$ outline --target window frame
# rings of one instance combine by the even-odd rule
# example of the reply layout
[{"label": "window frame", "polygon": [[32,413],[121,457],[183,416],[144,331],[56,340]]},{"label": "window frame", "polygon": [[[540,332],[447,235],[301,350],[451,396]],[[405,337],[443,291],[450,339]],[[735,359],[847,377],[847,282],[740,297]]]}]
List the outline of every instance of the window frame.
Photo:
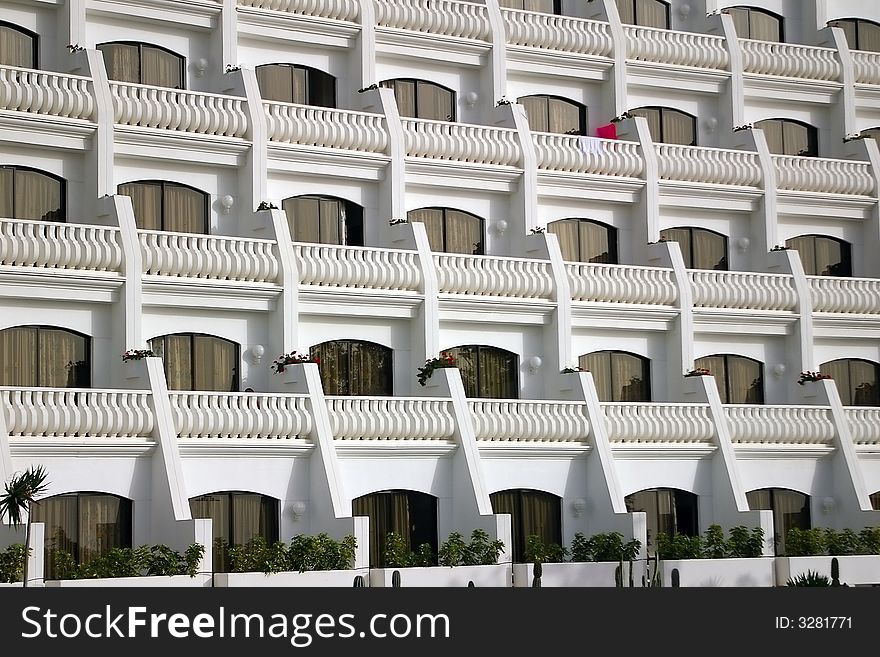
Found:
[{"label": "window frame", "polygon": [[[103,57],[104,53],[101,49],[101,46],[112,46],[117,45],[138,47],[138,80],[137,84],[148,86],[155,86],[153,85],[146,85],[143,81],[143,47],[153,48],[164,52],[177,58],[179,66],[179,74],[181,86],[177,87],[166,87],[171,89],[182,90],[187,90],[187,80],[186,76],[187,58],[183,55],[163,46],[147,42],[135,41],[111,41],[98,44],[94,47],[101,52]],[[131,84],[127,82],[122,83]]]},{"label": "window frame", "polygon": [[[520,379],[519,375],[520,363],[520,356],[514,352],[498,347],[490,345],[467,344],[465,345],[458,345],[441,350],[441,355],[448,354],[454,350],[471,349],[475,350],[474,384],[479,394],[479,388],[481,365],[481,354],[486,351],[495,352],[508,356],[512,356],[514,360],[514,365],[509,372],[510,380],[506,383],[510,384],[515,396],[506,398],[507,399],[519,399],[520,391]],[[479,395],[467,398],[471,399],[496,399],[499,397],[481,397]],[[462,376],[466,397],[468,384]]]},{"label": "window frame", "polygon": [[860,32],[859,28],[861,24],[866,24],[874,26],[880,30],[880,23],[865,18],[849,17],[847,18],[839,18],[828,21],[827,26],[832,27],[840,27],[835,23],[850,23],[853,25],[855,37],[856,45],[850,47],[850,49],[865,52],[880,52],[880,51],[863,50],[859,47],[860,43]]},{"label": "window frame", "polygon": [[[803,514],[804,513],[806,520],[806,529],[812,528],[812,501],[811,496],[796,490],[782,487],[767,487],[746,491],[746,495],[750,510],[766,510],[764,509],[753,509],[751,503],[748,499],[749,493],[768,492],[770,496],[770,510],[773,514],[774,528],[773,544],[775,556],[785,556],[785,551],[784,546],[787,537],[783,531],[780,539],[780,533],[776,531],[778,525],[784,526],[783,520],[777,512],[776,495],[781,492],[790,493],[794,493],[802,496],[805,501]],[[780,543],[784,547],[780,553]]]},{"label": "window frame", "polygon": [[[430,518],[423,518],[433,527],[428,541],[423,541],[418,545],[414,545],[413,522],[410,523],[410,529],[404,537],[409,544],[412,551],[416,551],[422,542],[430,544],[436,565],[439,556],[438,497],[429,493],[410,489],[385,489],[369,492],[352,499],[352,516],[363,517],[360,513],[353,510],[357,501],[375,497],[382,500],[382,521],[392,520],[388,525],[394,526],[394,514],[391,507],[395,495],[406,495],[408,515],[412,515],[413,506],[430,505]],[[379,535],[380,525],[387,524],[378,520],[374,523],[371,517],[369,539],[369,543],[371,548],[378,546],[378,554],[373,554],[374,550],[370,549],[370,567],[382,568],[386,566],[384,554],[384,547],[387,534],[393,531],[400,533],[399,528],[391,529],[385,532],[385,536]]]},{"label": "window frame", "polygon": [[[238,343],[219,336],[209,334],[193,332],[177,332],[179,333],[166,334],[155,336],[149,339],[150,347],[153,348],[152,343],[155,340],[160,339],[164,340],[170,337],[189,337],[190,364],[193,375],[192,385],[195,381],[194,373],[196,369],[195,362],[195,337],[206,337],[231,344],[234,348],[235,352],[231,388],[230,392],[238,392],[240,387],[240,377],[241,345]],[[162,356],[163,365],[163,371],[167,381],[169,377],[168,368],[165,355]],[[178,390],[181,392],[200,392],[199,390],[192,388],[188,390]],[[166,350],[166,346],[163,346],[163,355]],[[202,392],[211,392],[213,391],[200,391]]]},{"label": "window frame", "polygon": [[[708,354],[695,359],[695,367],[703,367],[696,364],[703,358],[724,358],[724,388],[726,392],[726,399],[721,400],[721,404],[734,405],[763,405],[765,402],[765,389],[764,382],[765,378],[764,363],[759,360],[737,354],[724,353],[722,354]],[[760,382],[760,400],[756,402],[734,402],[730,401],[730,359],[740,359],[758,365],[758,379]],[[712,375],[717,379],[718,373],[712,370]]]},{"label": "window frame", "polygon": [[[36,220],[37,221],[45,221],[53,223],[67,223],[67,182],[65,178],[47,171],[33,167],[13,164],[0,164],[0,169],[8,169],[12,170],[12,202],[13,210],[12,214],[17,216],[17,210],[15,206],[15,199],[16,171],[25,171],[38,174],[58,182],[60,187],[59,196],[59,213],[61,217],[58,221],[46,220]],[[21,219],[16,216],[13,216],[8,218],[24,221],[35,221],[33,220]]]},{"label": "window frame", "polygon": [[749,35],[741,35],[737,34],[738,38],[753,40],[759,40],[751,38],[752,30],[752,21],[751,17],[753,13],[761,14],[769,17],[775,19],[779,30],[779,41],[771,41],[768,43],[785,43],[785,22],[784,17],[771,11],[762,8],[749,6],[743,6],[727,7],[724,11],[728,14],[730,9],[745,10],[747,13]]},{"label": "window frame", "polygon": [[[613,360],[615,356],[623,356],[637,359],[641,365],[642,379],[646,399],[634,400],[635,402],[651,402],[652,400],[650,359],[639,354],[632,352],[621,350],[599,350],[580,355],[578,359],[580,368],[584,366],[579,363],[581,359],[588,356],[608,354],[609,358],[608,360],[609,372],[607,372],[613,397],[616,396],[618,388],[615,384],[614,375],[614,365]],[[599,400],[603,402],[618,402],[631,401],[618,399],[603,400]]]},{"label": "window frame", "polygon": [[[659,112],[660,139],[655,141],[655,143],[689,146],[698,146],[698,128],[697,117],[679,109],[662,106],[642,106],[633,109],[629,112],[635,112],[643,110],[654,110]],[[672,142],[667,142],[665,138],[664,116],[667,114],[677,114],[688,118],[691,123],[693,138],[691,144],[679,144]]]},{"label": "window frame", "polygon": [[[663,232],[671,230],[685,230],[689,232],[689,251],[687,255],[691,266],[685,268],[700,271],[730,271],[729,254],[729,237],[720,232],[705,228],[689,226],[676,226],[660,230],[661,238],[667,241],[676,241],[674,240],[669,240],[663,236]],[[714,268],[710,270],[694,267],[695,257],[694,243],[695,245],[694,235],[694,231],[698,231],[721,237],[724,244],[724,255],[723,259],[725,266],[723,269]]]},{"label": "window frame", "polygon": [[61,331],[75,336],[83,340],[83,350],[85,367],[82,368],[81,378],[78,378],[77,385],[70,387],[73,389],[83,389],[90,388],[92,384],[92,363],[91,359],[92,353],[91,336],[85,334],[68,328],[58,326],[46,325],[29,325],[20,325],[10,326],[0,330],[0,333],[10,330],[17,329],[34,329],[36,333],[36,337],[35,362],[37,363],[36,374],[37,384],[32,387],[46,388],[50,387],[40,381],[40,370],[39,366],[41,354],[41,349],[40,330]]},{"label": "window frame", "polygon": [[[138,228],[136,230],[143,230],[163,232],[174,232],[175,234],[196,235],[211,235],[210,230],[210,194],[193,186],[182,183],[171,181],[152,179],[136,180],[124,182],[117,185],[117,195],[121,186],[128,185],[159,185],[161,190],[160,217],[160,228],[156,229]],[[204,209],[202,217],[204,232],[196,233],[177,233],[177,231],[171,231],[165,228],[166,221],[165,202],[165,191],[166,187],[177,187],[186,189],[196,192],[202,196]]]},{"label": "window frame", "polygon": [[[288,219],[288,224],[291,230],[291,237],[295,243],[308,244],[321,244],[343,246],[364,246],[364,236],[363,207],[353,202],[343,198],[330,195],[314,194],[306,194],[286,198],[282,202],[282,206]],[[301,199],[319,201],[318,208],[318,242],[306,242],[296,239],[295,231],[296,227],[295,223],[291,225],[292,219],[284,206],[290,201],[300,200]],[[324,241],[321,234],[321,208],[320,201],[333,201],[343,204],[345,220],[338,228],[344,228],[344,231],[338,231],[345,234],[345,242],[336,242]],[[359,239],[353,241],[349,240],[349,227],[356,227],[355,234]],[[357,216],[356,222],[349,220]]]},{"label": "window frame", "polygon": [[771,121],[780,123],[782,128],[781,137],[784,152],[785,150],[785,132],[784,127],[786,123],[794,124],[806,128],[807,134],[807,149],[803,149],[796,154],[776,153],[770,153],[776,155],[807,157],[818,157],[819,149],[819,142],[818,129],[810,124],[805,122],[793,119],[781,117],[769,117],[755,122],[754,127],[764,130],[764,124]]},{"label": "window frame", "polygon": [[[636,508],[634,496],[650,493],[653,497],[653,507],[658,511],[653,519],[646,518],[648,528],[653,520],[656,525],[658,533],[667,533],[665,528],[661,529],[659,495],[666,494],[671,496],[671,510],[674,521],[671,536],[683,535],[688,536],[699,536],[699,495],[683,489],[668,487],[655,487],[634,491],[624,497],[625,506],[629,512],[640,511]],[[657,536],[646,535],[647,543],[645,547],[648,554],[655,554]],[[691,511],[686,518],[679,512],[687,509]],[[647,515],[647,511],[641,510]]]},{"label": "window frame", "polygon": [[852,269],[852,244],[842,239],[827,235],[815,234],[806,234],[793,237],[786,240],[786,246],[791,249],[798,250],[788,244],[793,240],[810,238],[813,254],[813,263],[817,262],[817,250],[818,246],[816,240],[821,239],[837,243],[840,247],[841,259],[839,264],[843,273],[836,275],[825,275],[818,273],[805,273],[809,276],[824,276],[830,278],[848,278],[853,276]]},{"label": "window frame", "polygon": [[[326,341],[312,345],[309,349],[310,357],[321,356],[313,350],[326,345],[347,345],[346,362],[347,374],[346,378],[348,390],[352,389],[351,347],[355,344],[372,348],[377,348],[385,352],[388,362],[384,383],[385,393],[370,396],[394,396],[394,349],[373,341],[345,338]],[[329,396],[359,396],[363,393],[328,393],[325,389],[325,394]],[[319,376],[321,367],[323,363],[319,363]],[[323,378],[321,387],[325,386]]]},{"label": "window frame", "polygon": [[[578,255],[578,259],[572,262],[600,264],[618,264],[618,231],[615,226],[596,220],[585,218],[572,217],[555,220],[547,224],[547,232],[553,232],[550,227],[565,222],[578,222],[578,241],[577,245]],[[580,238],[581,226],[588,224],[603,228],[606,233],[606,237],[608,244],[608,254],[609,262],[605,263],[601,261],[586,260],[583,256]],[[558,234],[553,233],[557,235],[557,240],[559,240]]]},{"label": "window frame", "polygon": [[[523,530],[522,523],[525,516],[523,511],[524,497],[532,496],[556,503],[556,512],[553,518],[553,525],[547,534],[555,534],[551,539],[545,540],[545,544],[556,544],[563,547],[563,497],[540,489],[520,488],[511,488],[492,492],[489,497],[493,513],[509,513],[511,517],[511,535],[512,543],[510,550],[513,563],[525,563],[527,544],[527,536]],[[512,513],[505,511],[496,511],[493,496],[502,494],[508,495],[515,494],[514,509]]]},{"label": "window frame", "polygon": [[521,101],[531,99],[540,99],[546,101],[547,121],[548,128],[550,124],[550,106],[549,101],[553,100],[558,101],[575,108],[578,112],[578,126],[575,131],[559,132],[548,130],[548,134],[557,134],[579,136],[587,136],[587,106],[581,103],[562,96],[550,94],[530,94],[532,95],[522,96],[517,99],[517,104],[523,104]]},{"label": "window frame", "polygon": [[[4,27],[24,35],[31,39],[32,51],[32,57],[33,65],[29,70],[39,70],[39,41],[40,35],[36,32],[35,32],[11,22],[0,20],[0,27]],[[29,67],[21,67],[25,69]]]},{"label": "window frame", "polygon": [[467,215],[478,220],[479,224],[480,241],[479,241],[472,253],[462,255],[485,255],[485,236],[486,232],[485,227],[486,219],[470,212],[451,207],[429,206],[409,210],[407,213],[408,222],[410,213],[428,210],[439,210],[443,212],[442,219],[442,230],[443,250],[434,252],[441,253],[459,253],[447,250],[448,241],[447,236],[447,212],[457,212],[461,214]]},{"label": "window frame", "polygon": [[[284,62],[269,62],[255,67],[255,74],[260,68],[267,67],[285,67],[289,68],[292,82],[293,70],[301,70],[305,72],[305,89],[308,97],[306,102],[301,104],[314,107],[324,107],[333,109],[337,108],[338,96],[338,78],[320,69],[310,66],[299,64]],[[332,82],[331,86],[332,94],[332,105],[320,105],[313,102],[312,93],[313,89],[312,78],[313,71],[325,77]],[[292,104],[299,104],[292,100],[288,101],[280,101],[268,99],[264,99],[268,102],[286,102]],[[262,89],[259,93],[263,100]]]},{"label": "window frame", "polygon": [[[877,408],[880,404],[875,405],[865,404],[856,404],[854,392],[857,388],[853,387],[853,380],[852,367],[854,363],[862,363],[872,366],[874,371],[874,387],[880,387],[880,363],[862,358],[840,358],[820,363],[819,372],[827,373],[824,368],[829,365],[845,362],[847,367],[847,376],[849,387],[848,393],[850,404],[843,403],[844,406],[854,407]],[[834,379],[836,384],[838,379]],[[842,403],[845,400],[841,399]]]},{"label": "window frame", "polygon": [[[413,118],[419,120],[447,122],[457,122],[457,93],[455,90],[438,83],[419,78],[405,78],[392,78],[382,81],[379,86],[390,88],[395,92],[394,83],[403,82],[413,83],[414,87],[413,94],[413,102],[416,116],[412,117],[405,116],[401,114],[401,118]],[[449,118],[445,119],[431,119],[418,116],[419,98],[419,87],[422,85],[430,85],[438,88],[450,93],[451,97]]]}]

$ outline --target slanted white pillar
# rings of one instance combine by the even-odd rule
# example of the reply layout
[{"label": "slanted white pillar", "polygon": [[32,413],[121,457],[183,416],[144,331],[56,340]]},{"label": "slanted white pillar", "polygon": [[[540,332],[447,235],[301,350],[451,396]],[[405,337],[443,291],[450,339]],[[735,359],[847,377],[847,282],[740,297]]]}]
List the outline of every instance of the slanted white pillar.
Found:
[{"label": "slanted white pillar", "polygon": [[376,39],[375,35],[376,19],[373,0],[359,0],[359,13],[361,29],[357,45],[352,54],[357,58],[357,69],[360,75],[360,89],[365,88],[377,83],[376,74]]},{"label": "slanted white pillar", "polygon": [[626,60],[627,52],[627,42],[626,38],[615,0],[602,0],[612,39],[612,48],[614,63],[612,71],[614,86],[614,100],[615,116],[620,116],[629,109]]},{"label": "slanted white pillar", "polygon": [[492,96],[488,99],[484,99],[480,101],[484,108],[490,108],[498,101],[506,97],[507,91],[507,40],[505,24],[498,0],[484,0],[490,27],[490,37],[492,44],[489,63],[484,69],[484,81],[480,89],[491,90]]}]

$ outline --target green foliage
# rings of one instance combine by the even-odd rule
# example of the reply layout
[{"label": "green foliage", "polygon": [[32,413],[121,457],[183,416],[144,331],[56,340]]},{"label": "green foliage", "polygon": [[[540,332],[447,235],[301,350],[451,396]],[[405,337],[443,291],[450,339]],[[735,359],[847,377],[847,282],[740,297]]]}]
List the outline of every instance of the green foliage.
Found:
[{"label": "green foliage", "polygon": [[10,525],[18,527],[24,524],[24,517],[31,503],[48,488],[47,473],[42,465],[35,467],[29,467],[25,472],[14,475],[5,485],[4,494],[0,496],[0,519],[5,518]]},{"label": "green foliage", "polygon": [[24,544],[14,544],[7,547],[4,551],[0,552],[0,583],[10,583],[21,582],[25,563],[26,553],[27,552]]},{"label": "green foliage", "polygon": [[729,557],[738,558],[752,558],[762,556],[764,545],[764,530],[760,527],[755,527],[751,529],[744,526],[738,526],[730,529],[730,536],[727,542],[727,553]]},{"label": "green foliage", "polygon": [[578,532],[572,540],[570,553],[572,562],[585,562],[590,561],[603,562],[625,560],[629,561],[636,558],[641,547],[641,542],[636,539],[624,542],[623,535],[618,532],[599,533],[588,538],[582,533]]},{"label": "green foliage", "polygon": [[383,551],[383,556],[386,567],[392,568],[401,567],[423,567],[432,566],[436,564],[433,552],[428,544],[421,544],[416,551],[412,551],[408,546],[405,538],[400,534],[390,531],[386,536]]},{"label": "green foliage", "polygon": [[492,541],[486,531],[479,529],[474,529],[469,543],[465,542],[461,534],[456,532],[451,533],[447,539],[440,546],[438,553],[438,558],[440,566],[453,566],[492,565],[496,564],[499,556],[504,551],[504,542],[499,540]]},{"label": "green foliage", "polygon": [[880,555],[880,527],[865,527],[859,534],[861,549],[860,554]]},{"label": "green foliage", "polygon": [[228,555],[231,572],[263,572],[267,574],[281,572],[286,569],[288,559],[286,545],[279,541],[269,544],[263,536],[256,535],[244,545],[238,545],[228,548]]},{"label": "green foliage", "polygon": [[703,558],[711,558],[716,559],[728,557],[728,546],[724,536],[723,528],[720,525],[714,524],[707,529],[703,540],[702,553]]},{"label": "green foliage", "polygon": [[702,558],[702,542],[700,536],[689,536],[682,534],[678,534],[671,536],[662,532],[657,534],[655,553],[659,558],[676,560],[681,559],[697,559]]},{"label": "green foliage", "polygon": [[827,527],[825,530],[825,544],[827,553],[832,556],[838,556],[859,554],[861,550],[860,540],[859,535],[855,533],[852,529],[845,529],[839,532]]},{"label": "green foliage", "polygon": [[351,535],[345,536],[340,542],[335,540],[325,533],[321,533],[316,536],[298,535],[294,537],[288,551],[288,560],[290,569],[301,572],[327,570],[342,570],[351,568],[354,560],[357,543],[355,537]]},{"label": "green foliage", "polygon": [[552,544],[546,545],[541,537],[537,535],[529,535],[526,539],[525,559],[527,562],[540,563],[559,563],[564,561],[569,552],[567,548],[556,544]]},{"label": "green foliage", "polygon": [[187,575],[194,577],[198,572],[198,566],[204,554],[204,545],[192,544],[185,551],[183,555],[164,545],[142,546],[135,548],[113,548],[105,554],[90,560],[86,563],[77,564],[72,554],[64,550],[54,549],[49,553],[50,560],[54,565],[56,579],[82,579],[128,577],[163,575]]},{"label": "green foliage", "polygon": [[796,578],[791,578],[787,581],[786,586],[791,587],[827,587],[831,585],[829,578],[826,576],[817,572],[808,570],[806,573],[800,573]]},{"label": "green foliage", "polygon": [[819,528],[801,529],[793,526],[788,532],[786,536],[785,549],[787,556],[807,556],[824,555],[826,547],[825,534],[823,529]]}]

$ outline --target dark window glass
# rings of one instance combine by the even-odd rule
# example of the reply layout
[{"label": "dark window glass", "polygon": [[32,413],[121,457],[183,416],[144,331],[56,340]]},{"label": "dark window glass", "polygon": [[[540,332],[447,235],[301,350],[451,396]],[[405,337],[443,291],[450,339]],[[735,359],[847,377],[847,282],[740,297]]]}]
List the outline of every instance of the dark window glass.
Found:
[{"label": "dark window glass", "polygon": [[523,105],[526,110],[529,124],[531,131],[576,135],[586,135],[586,107],[573,101],[558,97],[542,95],[520,97],[517,102]]},{"label": "dark window glass", "polygon": [[483,238],[484,220],[472,214],[449,208],[425,208],[408,212],[407,217],[410,222],[420,222],[424,224],[432,251],[479,255],[483,253]]},{"label": "dark window glass", "polygon": [[148,44],[132,42],[113,42],[97,45],[97,49],[102,51],[108,78],[116,81],[179,89],[185,88],[184,57],[164,48]]},{"label": "dark window glass", "polygon": [[662,239],[679,243],[685,266],[689,269],[728,270],[728,242],[727,237],[716,232],[697,228],[683,227],[663,230],[659,233]]},{"label": "dark window glass", "polygon": [[337,340],[316,345],[311,348],[310,355],[319,359],[319,370],[324,391],[328,395],[360,396],[385,395],[393,395],[393,363],[392,350],[382,345],[370,342],[353,340]]},{"label": "dark window glass", "polygon": [[711,372],[715,379],[721,401],[726,404],[764,404],[763,385],[763,367],[760,362],[749,358],[733,355],[712,355],[695,360],[695,369],[706,369]]},{"label": "dark window glass", "polygon": [[150,340],[150,347],[156,355],[163,359],[168,388],[174,390],[233,392],[239,391],[238,379],[239,345],[228,340],[207,335],[183,333],[157,337]]},{"label": "dark window glass", "polygon": [[443,354],[452,356],[460,371],[466,396],[470,398],[490,398],[499,399],[518,398],[518,376],[519,360],[517,354],[494,347],[469,345],[444,350]]},{"label": "dark window glass", "polygon": [[831,375],[835,383],[844,406],[880,406],[880,388],[878,384],[880,380],[880,364],[860,359],[841,359],[824,363],[820,367],[820,371]]},{"label": "dark window glass", "polygon": [[393,532],[401,536],[410,550],[417,551],[424,543],[430,547],[435,559],[438,551],[437,518],[437,498],[431,495],[414,491],[398,490],[392,490],[373,493],[352,500],[353,516],[369,516],[370,550],[370,567],[385,567],[384,550],[387,534]]},{"label": "dark window glass", "polygon": [[65,181],[57,176],[25,167],[6,165],[0,165],[0,218],[7,218],[42,221],[64,222],[66,218],[65,200],[66,190]]},{"label": "dark window glass", "polygon": [[767,119],[755,123],[753,127],[760,128],[763,132],[770,152],[774,154],[786,155],[817,156],[818,152],[817,137],[817,132],[815,128],[806,124],[787,119]]},{"label": "dark window glass", "polygon": [[268,64],[256,67],[255,71],[261,95],[263,100],[284,102],[326,107],[336,107],[336,80],[334,76],[314,68],[291,64]]},{"label": "dark window glass", "polygon": [[437,84],[421,80],[408,79],[382,81],[381,86],[391,88],[394,92],[396,102],[400,116],[405,117],[444,121],[455,121],[455,94],[452,90]]},{"label": "dark window glass", "polygon": [[499,0],[500,6],[504,8],[518,9],[539,12],[557,14],[561,14],[561,0]]},{"label": "dark window glass", "polygon": [[514,562],[521,563],[526,560],[527,537],[534,535],[539,536],[545,545],[562,545],[562,521],[561,498],[552,494],[535,490],[518,490],[514,489],[491,493],[490,498],[493,512],[497,514],[502,513],[511,515],[512,543],[512,557]]},{"label": "dark window glass", "polygon": [[749,7],[736,7],[725,9],[733,20],[736,33],[739,38],[776,42],[784,42],[783,23],[782,17],[762,9]]},{"label": "dark window glass", "polygon": [[851,252],[850,244],[844,241],[828,237],[813,235],[806,235],[786,240],[786,246],[798,251],[804,270],[805,274],[816,276],[852,277]]},{"label": "dark window glass", "polygon": [[293,241],[300,242],[364,246],[363,231],[363,209],[356,204],[337,198],[316,195],[287,198],[282,205],[287,215]]},{"label": "dark window glass", "polygon": [[579,356],[579,367],[592,372],[600,401],[613,402],[650,401],[650,360],[633,354],[620,351],[601,351]]},{"label": "dark window glass", "polygon": [[845,34],[849,48],[853,50],[859,50],[873,52],[880,52],[880,24],[868,20],[852,18],[829,21],[829,26],[842,28]]},{"label": "dark window glass", "polygon": [[674,109],[659,107],[646,107],[629,110],[631,115],[644,117],[647,121],[652,140],[659,143],[686,145],[696,145],[696,118],[688,114]]},{"label": "dark window glass", "polygon": [[67,330],[48,326],[23,326],[0,330],[0,385],[22,387],[81,388],[90,387],[90,337]]},{"label": "dark window glass", "polygon": [[880,511],[880,491],[872,494],[870,496],[871,503],[874,510]]},{"label": "dark window glass", "polygon": [[617,264],[617,232],[615,228],[599,222],[585,219],[567,219],[550,222],[546,229],[557,236],[563,259],[567,261],[576,262],[607,263]]},{"label": "dark window glass", "polygon": [[645,512],[647,528],[647,552],[652,555],[656,546],[657,534],[662,533],[672,536],[679,534],[691,536],[698,536],[698,495],[682,490],[661,488],[645,490],[626,496],[625,503],[628,512]]},{"label": "dark window glass", "polygon": [[278,499],[258,494],[245,492],[217,492],[189,499],[192,518],[208,518],[212,519],[213,547],[213,568],[215,572],[228,572],[231,567],[228,551],[232,547],[245,545],[254,537],[263,537],[269,545],[279,540],[279,520]]},{"label": "dark window glass", "polygon": [[666,29],[670,28],[669,3],[658,0],[616,0],[619,13],[622,23]]},{"label": "dark window glass", "polygon": [[751,510],[769,510],[773,512],[775,553],[778,557],[786,554],[785,541],[790,528],[807,529],[811,528],[810,500],[809,496],[792,490],[772,488],[751,491],[747,492],[747,500]]},{"label": "dark window glass", "polygon": [[35,33],[12,24],[0,21],[0,65],[34,69],[38,67],[38,37]]},{"label": "dark window glass", "polygon": [[140,181],[118,185],[118,194],[130,196],[138,229],[187,233],[208,234],[208,195],[204,192],[181,184],[162,181]]},{"label": "dark window glass", "polygon": [[38,501],[32,508],[32,521],[45,523],[45,570],[47,579],[57,578],[56,566],[60,557],[59,552],[67,552],[77,564],[86,564],[116,548],[132,548],[132,505],[131,500],[113,495],[97,493],[76,493],[50,497]]},{"label": "dark window glass", "polygon": [[880,144],[880,127],[864,129],[861,133],[864,137],[874,139],[878,141],[878,144]]}]

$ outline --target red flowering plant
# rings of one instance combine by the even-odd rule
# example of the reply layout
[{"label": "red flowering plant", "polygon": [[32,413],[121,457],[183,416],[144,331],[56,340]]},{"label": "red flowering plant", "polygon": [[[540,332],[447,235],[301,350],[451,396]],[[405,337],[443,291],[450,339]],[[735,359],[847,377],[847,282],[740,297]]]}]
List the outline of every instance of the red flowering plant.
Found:
[{"label": "red flowering plant", "polygon": [[140,360],[148,357],[152,357],[155,355],[153,351],[149,349],[130,349],[122,354],[122,360],[125,362],[136,360]]},{"label": "red flowering plant", "polygon": [[271,366],[274,374],[278,374],[283,373],[287,365],[307,363],[313,363],[320,364],[320,358],[316,356],[314,357],[308,354],[301,354],[295,350],[287,354],[284,354],[275,359]]},{"label": "red flowering plant", "polygon": [[832,375],[816,371],[806,371],[801,373],[798,381],[796,382],[800,385],[804,385],[805,382],[813,382],[821,380],[832,379]]},{"label": "red flowering plant", "polygon": [[421,386],[425,386],[427,381],[431,376],[435,369],[456,367],[454,359],[449,353],[442,352],[439,357],[426,360],[425,364],[418,369],[418,381]]},{"label": "red flowering plant", "polygon": [[712,376],[710,370],[703,368],[697,368],[691,370],[684,374],[684,377],[707,376]]}]

